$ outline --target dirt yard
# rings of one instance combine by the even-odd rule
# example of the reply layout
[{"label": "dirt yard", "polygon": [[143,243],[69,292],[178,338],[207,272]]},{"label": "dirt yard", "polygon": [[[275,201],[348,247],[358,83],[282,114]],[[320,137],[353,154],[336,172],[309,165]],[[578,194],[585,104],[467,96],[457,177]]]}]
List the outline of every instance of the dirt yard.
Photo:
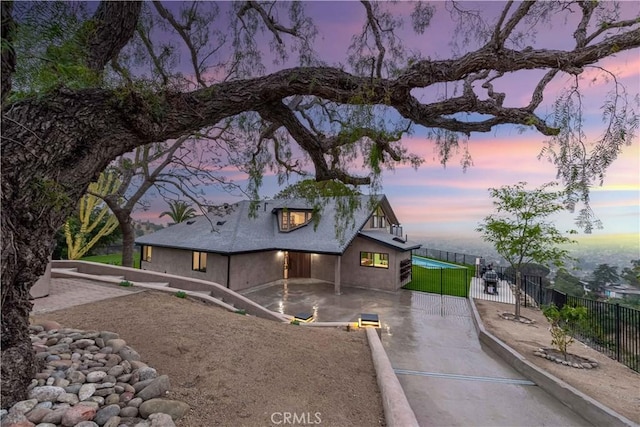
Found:
[{"label": "dirt yard", "polygon": [[[281,422],[284,413],[303,414],[314,421],[317,413],[324,426],[384,426],[382,405],[368,346],[364,333],[288,325],[227,312],[194,300],[177,298],[173,295],[148,291],[141,293],[79,306],[32,317],[35,322],[45,319],[55,320],[64,326],[84,329],[106,330],[116,332],[140,353],[145,362],[170,378],[172,386],[171,398],[184,401],[191,406],[191,412],[178,422],[178,426],[263,426]],[[498,314],[512,311],[512,305],[476,300],[476,305],[487,329],[533,363],[635,422],[640,424],[640,374],[577,342],[570,347],[570,353],[595,358],[601,366],[592,370],[569,368],[533,355],[537,348],[551,346],[547,322],[540,311],[524,308],[522,314],[536,322],[532,326],[502,319]]]},{"label": "dirt yard", "polygon": [[148,291],[137,294],[74,307],[33,317],[34,323],[46,319],[54,320],[66,327],[113,331],[141,354],[142,360],[162,374],[169,375],[172,390],[170,398],[184,401],[191,406],[191,412],[178,422],[178,426],[264,426],[282,423],[285,413],[294,413],[325,426],[379,426],[385,424],[381,399],[366,337],[363,331],[350,332],[324,328],[314,328],[285,324],[227,312],[191,299],[181,299],[169,294]]},{"label": "dirt yard", "polygon": [[541,311],[522,307],[522,315],[535,321],[532,325],[528,325],[503,319],[499,315],[506,312],[513,312],[513,305],[482,300],[474,300],[486,329],[537,366],[556,376],[582,392],[637,423],[640,423],[640,374],[577,341],[569,347],[569,352],[584,357],[592,357],[598,361],[599,367],[595,369],[578,369],[561,365],[534,355],[533,352],[539,347],[551,347],[551,337],[548,324]]}]

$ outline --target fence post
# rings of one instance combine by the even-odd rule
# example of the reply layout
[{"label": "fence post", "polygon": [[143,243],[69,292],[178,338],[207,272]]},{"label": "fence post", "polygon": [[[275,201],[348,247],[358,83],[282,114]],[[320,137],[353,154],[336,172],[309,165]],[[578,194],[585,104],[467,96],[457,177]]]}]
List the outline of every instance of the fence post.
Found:
[{"label": "fence post", "polygon": [[615,311],[616,333],[616,360],[620,362],[621,335],[620,312],[620,304],[616,302],[615,307]]},{"label": "fence post", "polygon": [[542,304],[542,277],[539,277],[539,284],[538,303],[539,308]]},{"label": "fence post", "polygon": [[440,290],[440,294],[442,297],[443,293],[443,268],[440,268],[440,285],[441,283]]},{"label": "fence post", "polygon": [[468,268],[465,268],[465,281],[466,285],[465,292],[465,298],[468,298],[469,294],[470,283],[468,279]]}]

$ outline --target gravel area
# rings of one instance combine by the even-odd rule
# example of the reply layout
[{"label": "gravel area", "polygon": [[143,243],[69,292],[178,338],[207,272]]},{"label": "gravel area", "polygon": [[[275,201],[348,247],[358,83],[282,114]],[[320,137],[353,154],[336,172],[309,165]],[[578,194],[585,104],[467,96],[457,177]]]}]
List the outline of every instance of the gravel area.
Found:
[{"label": "gravel area", "polygon": [[587,358],[595,359],[600,366],[593,369],[578,369],[562,365],[533,354],[537,349],[543,347],[552,347],[548,322],[539,309],[522,308],[521,314],[535,322],[529,325],[505,319],[499,316],[506,312],[513,312],[513,305],[482,300],[474,300],[486,329],[537,366],[543,369],[636,423],[640,423],[640,374],[581,343],[577,341],[569,347],[568,352]]},{"label": "gravel area", "polygon": [[149,291],[74,307],[32,317],[32,321],[54,320],[64,327],[115,332],[140,354],[142,360],[162,375],[168,375],[171,385],[168,398],[185,402],[192,408],[176,424],[180,426],[257,426],[282,425],[285,417],[304,419],[307,424],[320,422],[324,426],[379,426],[385,424],[382,404],[368,345],[363,331],[348,332],[336,329],[305,328],[227,312],[192,299],[181,299],[169,294]]}]

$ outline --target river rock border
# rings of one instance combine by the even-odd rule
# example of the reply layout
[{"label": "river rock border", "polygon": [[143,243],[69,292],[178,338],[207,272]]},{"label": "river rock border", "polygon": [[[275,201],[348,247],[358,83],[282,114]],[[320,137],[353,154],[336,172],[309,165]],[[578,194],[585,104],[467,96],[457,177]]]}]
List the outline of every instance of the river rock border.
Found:
[{"label": "river rock border", "polygon": [[564,357],[556,349],[542,348],[538,348],[534,353],[534,355],[545,358],[559,364],[561,364],[579,369],[590,369],[597,368],[599,365],[596,359],[576,355],[567,353],[572,360],[564,360]]},{"label": "river rock border", "polygon": [[158,374],[156,370],[141,361],[140,355],[114,332],[63,328],[57,322],[47,321],[30,326],[31,339],[36,358],[43,368],[39,370],[28,389],[28,400],[18,402],[7,411],[1,410],[2,427],[27,426],[52,427],[58,426],[99,427],[175,427],[174,421],[184,416],[190,408],[186,403],[166,398],[171,387],[168,376]]}]

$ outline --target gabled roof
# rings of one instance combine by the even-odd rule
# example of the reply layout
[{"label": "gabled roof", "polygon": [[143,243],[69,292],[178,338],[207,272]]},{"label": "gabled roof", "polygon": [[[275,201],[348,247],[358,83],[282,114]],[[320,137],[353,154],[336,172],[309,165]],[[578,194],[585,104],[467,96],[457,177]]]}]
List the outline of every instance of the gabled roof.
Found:
[{"label": "gabled roof", "polygon": [[[398,221],[385,196],[380,195],[371,200],[371,196],[359,196],[360,207],[354,211],[346,228],[344,218],[337,218],[336,200],[328,198],[326,204],[320,211],[320,220],[316,227],[314,221],[304,226],[288,232],[280,232],[277,217],[277,210],[306,210],[313,209],[312,205],[304,199],[267,200],[259,202],[254,218],[249,216],[251,202],[244,201],[233,204],[223,213],[209,213],[135,239],[137,244],[228,254],[269,250],[283,250],[335,254],[342,254],[365,224],[372,214],[371,201],[375,204],[374,208],[381,204],[391,222]],[[341,238],[336,238],[336,219],[344,228]]]}]

